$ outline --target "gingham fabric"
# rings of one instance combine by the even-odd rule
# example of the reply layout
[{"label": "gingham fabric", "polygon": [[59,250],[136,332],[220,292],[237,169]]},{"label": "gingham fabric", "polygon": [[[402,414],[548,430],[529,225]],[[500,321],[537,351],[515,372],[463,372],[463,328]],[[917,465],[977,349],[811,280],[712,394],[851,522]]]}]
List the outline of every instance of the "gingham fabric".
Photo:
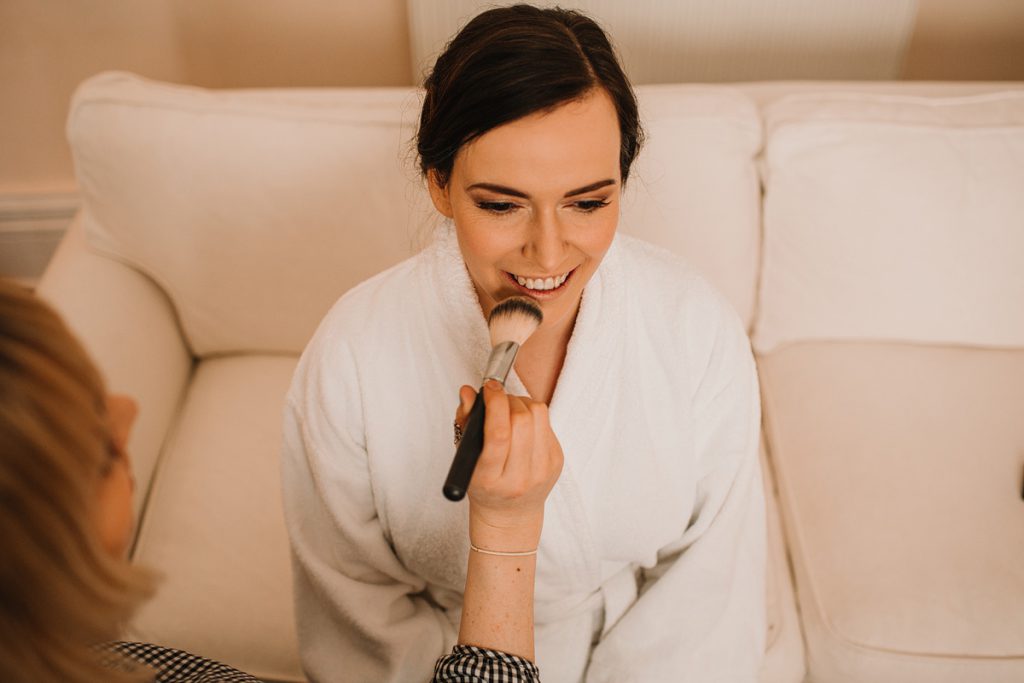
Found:
[{"label": "gingham fabric", "polygon": [[441,657],[436,663],[433,683],[540,683],[538,667],[527,660],[511,654],[464,645],[456,645],[451,654]]},{"label": "gingham fabric", "polygon": [[104,653],[104,663],[112,668],[130,668],[133,663],[143,664],[156,671],[155,683],[259,683],[258,679],[250,675],[219,663],[183,651],[145,643],[116,641],[101,645],[98,649]]}]

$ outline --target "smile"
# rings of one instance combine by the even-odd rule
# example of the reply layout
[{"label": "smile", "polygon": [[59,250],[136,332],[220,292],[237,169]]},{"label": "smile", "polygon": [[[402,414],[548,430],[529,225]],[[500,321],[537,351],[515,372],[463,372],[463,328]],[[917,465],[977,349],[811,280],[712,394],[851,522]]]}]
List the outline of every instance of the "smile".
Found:
[{"label": "smile", "polygon": [[534,292],[544,292],[558,290],[568,280],[574,270],[557,276],[533,278],[514,274],[506,271],[506,275],[521,287]]}]

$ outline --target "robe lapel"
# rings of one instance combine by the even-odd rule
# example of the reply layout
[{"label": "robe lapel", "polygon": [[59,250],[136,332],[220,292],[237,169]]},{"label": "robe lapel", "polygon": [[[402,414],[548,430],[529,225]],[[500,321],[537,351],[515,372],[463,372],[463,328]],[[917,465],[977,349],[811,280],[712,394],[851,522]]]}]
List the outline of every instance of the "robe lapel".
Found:
[{"label": "robe lapel", "polygon": [[[607,411],[595,409],[595,402],[616,394],[616,376],[608,371],[621,365],[614,361],[621,352],[621,332],[614,321],[622,321],[621,308],[624,304],[621,272],[616,239],[584,291],[580,309],[550,405],[550,420],[565,454],[563,471],[547,502],[538,567],[537,589],[538,619],[542,617],[543,603],[558,605],[560,609],[572,609],[573,605],[565,604],[566,598],[577,602],[598,588],[602,579],[600,549],[596,543],[588,511],[587,490],[583,484],[591,456],[601,449],[601,440],[613,426],[606,423]],[[510,390],[526,394],[525,387],[514,370],[509,379]]]}]

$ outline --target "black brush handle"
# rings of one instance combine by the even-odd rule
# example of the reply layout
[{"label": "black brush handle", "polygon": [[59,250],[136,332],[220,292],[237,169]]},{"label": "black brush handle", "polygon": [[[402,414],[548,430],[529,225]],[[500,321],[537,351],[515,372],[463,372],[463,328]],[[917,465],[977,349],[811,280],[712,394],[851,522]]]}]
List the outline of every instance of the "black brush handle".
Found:
[{"label": "black brush handle", "polygon": [[459,501],[465,497],[476,465],[483,448],[484,432],[485,404],[482,387],[477,394],[463,431],[463,436],[457,449],[444,485],[443,490],[445,497],[452,501]]}]

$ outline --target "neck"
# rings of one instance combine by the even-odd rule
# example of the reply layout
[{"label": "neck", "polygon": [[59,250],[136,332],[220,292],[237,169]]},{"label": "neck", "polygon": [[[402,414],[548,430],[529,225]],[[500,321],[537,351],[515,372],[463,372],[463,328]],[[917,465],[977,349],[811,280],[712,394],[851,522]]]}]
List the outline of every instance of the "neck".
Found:
[{"label": "neck", "polygon": [[555,351],[559,351],[563,357],[574,328],[579,309],[578,303],[574,311],[561,320],[555,321],[549,325],[542,324],[523,345],[521,351],[531,355],[549,355]]},{"label": "neck", "polygon": [[567,353],[567,347],[573,331],[578,310],[578,306],[576,312],[550,326],[542,326],[524,343],[516,359],[515,366],[518,376],[533,399],[549,404],[554,393]]}]

